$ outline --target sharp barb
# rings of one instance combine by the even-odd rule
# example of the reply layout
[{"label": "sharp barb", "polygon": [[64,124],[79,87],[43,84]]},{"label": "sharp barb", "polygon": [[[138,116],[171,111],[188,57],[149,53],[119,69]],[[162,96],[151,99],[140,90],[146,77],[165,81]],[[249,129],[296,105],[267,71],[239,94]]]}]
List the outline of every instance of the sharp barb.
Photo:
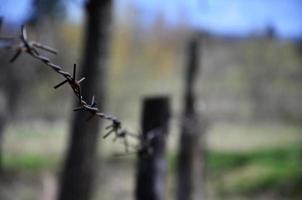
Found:
[{"label": "sharp barb", "polygon": [[27,40],[27,34],[26,30],[25,25],[22,25],[21,28],[22,38],[25,40]]},{"label": "sharp barb", "polygon": [[55,49],[39,43],[35,42],[33,42],[32,45],[36,47],[51,53],[56,54],[59,52]]},{"label": "sharp barb", "polygon": [[91,105],[93,106],[95,103],[95,96],[93,96],[92,99]]},{"label": "sharp barb", "polygon": [[80,105],[81,103],[82,98],[81,93],[81,89],[77,95],[77,99],[78,98]]},{"label": "sharp barb", "polygon": [[[40,55],[39,58],[45,62],[50,62],[50,59],[44,56]],[[34,49],[31,49],[35,54],[39,55],[38,51]]]},{"label": "sharp barb", "polygon": [[80,104],[82,104],[82,99],[81,90],[79,90],[78,95],[78,99]]},{"label": "sharp barb", "polygon": [[74,64],[73,73],[73,80],[76,80],[76,64]]},{"label": "sharp barb", "polygon": [[82,78],[76,82],[80,83],[79,84],[87,78],[84,77]]},{"label": "sharp barb", "polygon": [[96,115],[96,111],[98,111],[98,108],[96,107],[89,106],[88,110],[94,113],[94,115]]},{"label": "sharp barb", "polygon": [[105,127],[106,131],[107,130],[112,128],[114,126],[112,124]]},{"label": "sharp barb", "polygon": [[58,84],[54,86],[54,89],[56,89],[62,86],[63,85],[69,81],[67,79]]},{"label": "sharp barb", "polygon": [[86,101],[85,102],[82,98],[81,103],[81,104],[85,104],[86,105],[87,104]]},{"label": "sharp barb", "polygon": [[113,131],[114,133],[114,129],[111,130],[103,136],[103,139],[106,139]]},{"label": "sharp barb", "polygon": [[92,104],[91,102],[91,107],[94,107],[96,111],[97,110],[99,109],[97,107],[96,109],[97,103],[94,96],[93,95]]},{"label": "sharp barb", "polygon": [[[40,54],[36,51],[36,50],[31,47],[27,40],[27,33],[25,27],[25,25],[22,25],[21,30],[21,34],[20,38],[22,41],[26,49],[29,53],[34,53],[38,55]],[[35,56],[37,55],[33,55],[31,56]]]},{"label": "sharp barb", "polygon": [[12,63],[19,57],[22,51],[19,49],[18,49],[16,53],[14,55],[10,60],[9,62]]},{"label": "sharp barb", "polygon": [[98,112],[95,114],[101,118],[104,118],[104,114],[100,112]]},{"label": "sharp barb", "polygon": [[31,53],[33,57],[34,56],[37,56],[41,58],[37,58],[44,61],[47,60],[48,63],[50,60],[49,58],[42,56],[40,54],[37,49],[36,50],[33,46],[29,46],[31,45],[26,41],[24,41],[25,46],[27,51]]}]

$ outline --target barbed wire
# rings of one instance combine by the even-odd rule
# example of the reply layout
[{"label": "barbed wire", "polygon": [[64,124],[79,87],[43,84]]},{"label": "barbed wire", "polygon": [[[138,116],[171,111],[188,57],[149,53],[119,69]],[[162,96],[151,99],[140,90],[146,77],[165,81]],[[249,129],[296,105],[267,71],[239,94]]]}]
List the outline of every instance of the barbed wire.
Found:
[{"label": "barbed wire", "polygon": [[[97,117],[108,120],[112,123],[104,128],[108,131],[103,135],[103,139],[105,139],[114,133],[113,143],[114,142],[119,139],[123,142],[125,148],[125,152],[128,154],[137,153],[147,155],[149,155],[153,153],[152,145],[151,144],[152,140],[156,138],[161,136],[162,129],[158,128],[149,131],[144,137],[142,133],[138,134],[132,133],[122,127],[122,123],[117,117],[101,112],[97,106],[97,103],[93,95],[90,105],[83,99],[81,86],[80,84],[85,80],[85,76],[77,80],[76,76],[77,72],[77,67],[74,63],[73,72],[71,75],[69,72],[63,70],[63,67],[52,62],[50,58],[47,57],[40,54],[39,50],[42,50],[52,54],[58,54],[57,50],[48,46],[28,39],[26,29],[23,24],[21,27],[20,41],[18,45],[14,44],[15,38],[9,37],[0,37],[0,48],[10,49],[16,52],[15,53],[10,60],[10,64],[16,61],[22,53],[26,53],[35,59],[40,61],[49,67],[64,78],[64,80],[53,87],[56,89],[68,83],[77,99],[78,103],[78,107],[72,109],[76,112],[85,112],[91,115],[85,120],[87,121],[91,120],[93,117]],[[135,138],[138,142],[138,144],[134,146],[129,143],[128,137]],[[0,31],[2,21],[0,16]],[[131,146],[134,151],[128,150]]]},{"label": "barbed wire", "polygon": [[[64,71],[62,66],[58,65],[54,63],[47,57],[40,54],[39,49],[53,54],[58,54],[57,50],[48,46],[42,44],[35,41],[30,41],[27,36],[25,25],[22,25],[21,28],[20,41],[18,45],[13,44],[14,38],[8,38],[0,37],[0,44],[6,44],[4,45],[0,45],[1,48],[6,48],[11,49],[15,51],[15,53],[10,60],[10,64],[17,60],[22,53],[26,53],[32,57],[40,61],[51,68],[57,73],[62,76],[65,80],[54,86],[54,90],[68,83],[72,90],[78,101],[79,106],[73,110],[78,111],[85,112],[91,114],[87,120],[88,121],[94,117],[97,117],[108,120],[112,123],[104,129],[108,130],[103,137],[105,140],[109,135],[114,134],[116,139],[123,139],[126,151],[128,149],[128,145],[127,138],[129,132],[123,129],[122,128],[122,123],[117,117],[101,112],[98,107],[94,95],[92,98],[91,104],[89,104],[84,100],[82,95],[81,84],[85,79],[85,77],[83,77],[78,80],[76,79],[76,75],[77,69],[76,64],[74,64],[72,76],[69,72]],[[0,18],[0,30],[2,23],[2,18]]]},{"label": "barbed wire", "polygon": [[[142,133],[137,134],[139,135],[126,131],[128,130],[123,129],[118,133],[114,139],[113,137],[113,142],[114,142],[120,137],[124,138],[123,139],[126,154],[121,154],[117,153],[113,155],[116,157],[127,156],[127,155],[138,154],[144,157],[153,154],[154,150],[152,147],[152,144],[151,144],[154,139],[159,139],[166,136],[165,134],[162,134],[164,131],[162,127],[158,127],[160,128],[155,128],[151,130],[144,134]],[[126,135],[138,140],[139,141],[138,145],[133,146],[129,144],[127,137],[125,137]],[[132,150],[131,152],[130,148],[131,146]]]}]

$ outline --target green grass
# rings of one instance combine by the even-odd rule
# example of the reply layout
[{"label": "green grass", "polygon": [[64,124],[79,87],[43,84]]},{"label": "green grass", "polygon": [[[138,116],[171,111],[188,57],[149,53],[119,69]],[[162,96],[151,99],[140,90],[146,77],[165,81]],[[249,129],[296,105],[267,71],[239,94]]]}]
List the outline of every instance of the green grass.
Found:
[{"label": "green grass", "polygon": [[231,153],[213,152],[209,152],[207,156],[207,166],[209,170],[217,171],[222,170],[229,170],[236,167],[241,166],[247,163],[248,159],[248,157],[242,153]]},{"label": "green grass", "polygon": [[[301,127],[269,124],[270,125],[259,125],[255,126],[251,125],[216,124],[208,131],[207,140],[207,174],[209,183],[216,193],[224,195],[249,195],[260,194],[267,191],[281,192],[287,194],[297,194],[301,190],[302,182],[302,146],[296,143],[302,143],[301,136]],[[58,169],[66,144],[66,126],[62,125],[55,125],[40,124],[32,126],[14,126],[10,127],[5,135],[3,148],[4,152],[3,163],[5,168],[23,172],[28,171],[33,172]],[[110,155],[114,152],[123,152],[123,146],[118,143],[114,144],[109,140],[100,140],[102,150],[101,151],[102,155]],[[171,176],[176,170],[176,148],[177,143],[176,139],[173,148],[169,148],[168,166]],[[175,139],[175,135],[171,134],[170,139]],[[129,156],[131,159],[136,157]]]},{"label": "green grass", "polygon": [[288,163],[288,165],[294,165],[301,161],[302,157],[302,148],[298,145],[295,145],[287,147],[281,147],[266,149],[261,149],[248,152],[229,152],[209,151],[207,158],[207,165],[210,170],[226,170],[240,166],[252,163],[260,163],[266,165],[278,165],[284,163]]},{"label": "green grass", "polygon": [[233,153],[215,152],[209,152],[207,158],[207,165],[208,171],[212,177],[216,177],[216,184],[221,194],[256,194],[265,191],[274,191],[282,193],[291,194],[297,193],[302,186],[302,147],[298,145],[292,145],[294,146],[266,149],[261,149],[250,152]]},{"label": "green grass", "polygon": [[26,171],[36,171],[48,169],[53,169],[58,164],[58,160],[57,157],[34,154],[19,154],[17,155],[4,155],[3,160],[3,164],[4,168]]},{"label": "green grass", "polygon": [[299,166],[293,166],[285,164],[279,165],[256,165],[251,165],[253,168],[258,169],[254,172],[258,174],[248,175],[249,170],[244,170],[247,172],[239,175],[229,187],[229,192],[237,193],[254,194],[263,191],[273,190],[284,193],[290,190],[297,190],[301,185],[302,171]]},{"label": "green grass", "polygon": [[[207,174],[208,180],[216,189],[217,193],[223,196],[236,195],[246,195],[251,196],[267,192],[272,192],[284,195],[288,197],[293,197],[298,195],[302,195],[302,145],[298,144],[279,147],[274,147],[261,148],[249,151],[230,151],[208,150],[206,158]],[[168,168],[171,173],[176,171],[177,158],[175,153],[168,155]]]}]

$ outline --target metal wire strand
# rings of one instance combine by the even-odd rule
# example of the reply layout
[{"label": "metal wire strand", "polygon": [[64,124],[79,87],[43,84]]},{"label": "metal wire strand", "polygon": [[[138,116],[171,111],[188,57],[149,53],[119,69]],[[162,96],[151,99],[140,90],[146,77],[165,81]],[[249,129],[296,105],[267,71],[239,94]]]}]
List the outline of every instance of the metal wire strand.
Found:
[{"label": "metal wire strand", "polygon": [[[89,120],[96,116],[107,120],[111,121],[111,125],[106,127],[107,133],[102,137],[105,138],[114,133],[116,138],[126,138],[126,134],[121,137],[120,131],[122,127],[121,125],[121,121],[117,118],[99,111],[96,102],[95,97],[93,96],[91,104],[89,104],[83,99],[82,95],[81,86],[80,87],[81,82],[85,80],[85,77],[83,77],[78,80],[76,78],[76,64],[74,64],[73,73],[72,75],[64,70],[61,66],[53,63],[50,58],[47,57],[40,54],[39,50],[45,51],[49,53],[57,54],[59,52],[55,49],[47,46],[37,42],[28,40],[26,29],[24,25],[21,27],[21,31],[20,38],[21,42],[16,46],[10,44],[9,48],[15,50],[15,54],[13,56],[10,60],[10,62],[15,62],[22,53],[26,53],[32,57],[40,61],[52,69],[65,79],[60,83],[53,87],[56,89],[67,83],[68,83],[70,87],[73,91],[78,100],[79,106],[73,110],[75,111],[88,112],[91,116],[86,120]],[[124,143],[126,150],[128,144],[125,139]]]}]

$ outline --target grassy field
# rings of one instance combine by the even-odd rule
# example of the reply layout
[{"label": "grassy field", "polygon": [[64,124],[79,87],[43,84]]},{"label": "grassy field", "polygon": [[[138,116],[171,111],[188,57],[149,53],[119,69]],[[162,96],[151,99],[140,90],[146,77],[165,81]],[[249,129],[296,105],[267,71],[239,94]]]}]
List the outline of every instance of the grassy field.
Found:
[{"label": "grassy field", "polygon": [[275,192],[281,195],[290,196],[301,195],[302,179],[302,170],[301,166],[302,162],[302,147],[297,145],[294,146],[257,150],[247,153],[233,153],[211,152],[209,153],[207,162],[209,171],[220,194],[239,194],[254,195],[263,192]]},{"label": "grassy field", "polygon": [[[207,147],[207,165],[208,199],[253,199],[258,199],[262,196],[274,199],[292,199],[301,197],[302,179],[302,171],[301,167],[302,161],[302,127],[273,124],[253,125],[239,124],[216,124],[209,129],[206,137]],[[5,181],[0,192],[5,190],[12,194],[21,196],[28,195],[28,199],[39,199],[48,188],[56,188],[55,182],[64,153],[68,129],[66,125],[62,123],[49,124],[35,123],[36,124],[12,125],[8,127],[4,142],[4,155],[3,159],[5,170],[7,171]],[[112,144],[111,140],[100,140],[100,159],[101,163],[97,193],[97,199],[120,199],[121,195],[125,199],[132,199],[134,178],[134,156],[128,156],[117,158],[111,156],[116,152],[123,152],[121,144]],[[173,177],[173,173],[175,169],[175,145],[177,141],[177,133],[171,133],[169,153],[169,177]],[[172,193],[174,186],[169,182],[169,193]],[[50,179],[53,184],[47,185]],[[115,174],[115,178],[112,178],[111,174]],[[122,178],[123,184],[119,183]]]}]

